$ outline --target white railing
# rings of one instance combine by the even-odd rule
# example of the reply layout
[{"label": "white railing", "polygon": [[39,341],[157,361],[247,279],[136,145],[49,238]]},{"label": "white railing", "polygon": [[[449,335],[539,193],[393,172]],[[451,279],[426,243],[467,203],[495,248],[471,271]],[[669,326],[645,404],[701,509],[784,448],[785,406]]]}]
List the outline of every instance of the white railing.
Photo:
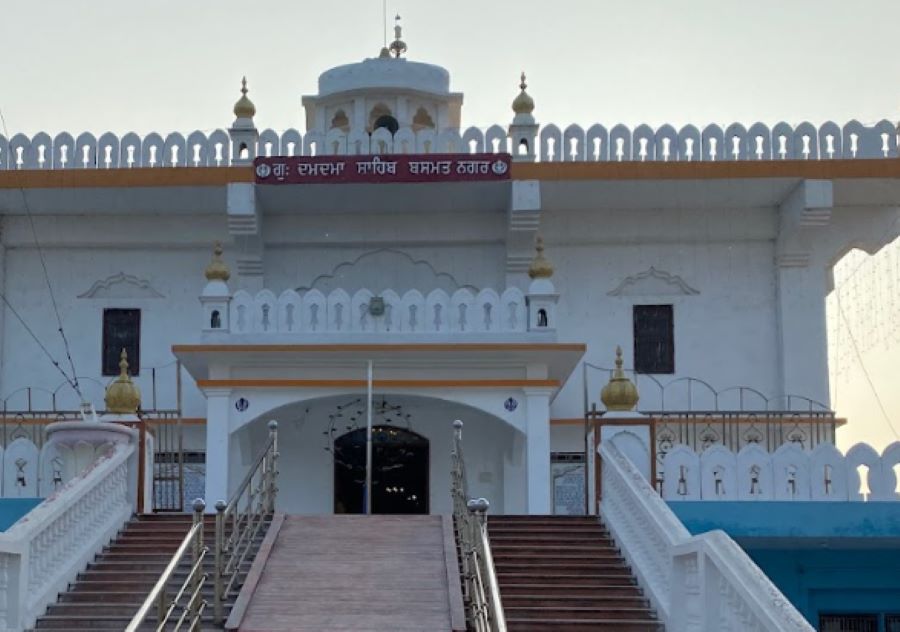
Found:
[{"label": "white railing", "polygon": [[230,317],[231,333],[395,333],[524,332],[527,328],[525,297],[521,290],[512,287],[501,294],[489,288],[475,293],[463,288],[450,294],[440,289],[431,291],[427,296],[416,290],[409,290],[401,296],[393,290],[386,290],[378,296],[366,289],[357,290],[352,296],[342,289],[333,290],[327,296],[318,290],[309,290],[302,295],[290,289],[277,297],[271,290],[262,290],[254,296],[243,290],[236,292],[231,300]]},{"label": "white railing", "polygon": [[764,500],[815,501],[899,501],[900,493],[897,489],[900,469],[900,442],[895,442],[884,449],[880,456],[870,445],[859,443],[843,454],[832,444],[822,444],[811,451],[805,451],[796,444],[788,443],[770,453],[754,443],[735,452],[721,445],[712,445],[699,453],[687,445],[676,445],[670,448],[662,461],[663,470],[657,473],[662,482],[661,493],[665,500],[724,500],[741,501]]},{"label": "white railing", "polygon": [[115,445],[107,456],[100,459],[29,513],[0,537],[0,629],[11,632],[29,628],[76,576],[112,538],[131,516],[135,508],[135,465],[132,458],[137,453],[134,444],[122,443]]},{"label": "white railing", "polygon": [[812,627],[730,537],[718,531],[692,536],[640,473],[611,441],[601,443],[602,493],[601,514],[612,535],[659,615],[669,630],[715,632],[722,630],[781,632],[797,631],[812,632]]},{"label": "white railing", "polygon": [[[746,127],[741,124],[674,127],[668,124],[655,129],[643,124],[632,129],[620,124],[609,128],[598,123],[585,128],[575,124],[562,128],[552,124],[544,126],[535,138],[536,156],[540,162],[642,161],[685,162],[776,160],[863,159],[891,158],[898,156],[898,132],[895,123],[884,120],[869,126],[853,120],[841,126],[831,121],[817,126],[807,122],[794,126],[782,122],[770,127],[759,122]],[[65,131],[53,137],[43,131],[31,137],[19,133],[8,139],[0,135],[0,169],[96,169],[154,167],[211,167],[231,165],[234,152],[230,134],[222,128],[208,134],[203,132],[138,135],[132,132],[119,136],[108,132],[98,136],[86,132],[74,137]],[[280,133],[268,128],[259,133],[256,154],[263,156],[353,155],[403,153],[514,153],[505,125],[495,125],[485,129],[474,127],[441,131],[401,129],[393,136],[382,128],[370,135],[362,130],[348,134],[338,129],[324,134],[290,129]]]}]

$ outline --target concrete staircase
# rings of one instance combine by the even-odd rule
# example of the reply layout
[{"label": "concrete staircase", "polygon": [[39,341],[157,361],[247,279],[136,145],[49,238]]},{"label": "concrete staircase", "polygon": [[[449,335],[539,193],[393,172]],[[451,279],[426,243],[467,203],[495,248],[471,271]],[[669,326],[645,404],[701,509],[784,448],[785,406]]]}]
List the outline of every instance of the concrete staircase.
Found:
[{"label": "concrete staircase", "polygon": [[506,621],[510,632],[524,632],[540,630],[642,632],[664,630],[603,524],[594,517],[541,516],[491,516],[488,521],[488,529]]},{"label": "concrete staircase", "polygon": [[[123,630],[150,592],[191,526],[193,516],[182,514],[149,514],[134,517],[120,532],[118,536],[59,597],[58,602],[48,607],[46,614],[37,620],[34,630],[45,632],[70,632],[90,630]],[[203,630],[222,630],[212,624],[213,582],[213,556],[215,529],[213,516],[206,516],[203,542],[211,549],[205,561],[206,572],[210,575],[203,594],[209,605],[205,612]],[[187,574],[191,563],[188,558],[176,572],[167,593],[170,598],[176,594]],[[231,606],[230,602],[225,609],[226,618]],[[147,624],[146,629],[155,629],[155,625]],[[155,621],[155,608],[150,620]]]}]

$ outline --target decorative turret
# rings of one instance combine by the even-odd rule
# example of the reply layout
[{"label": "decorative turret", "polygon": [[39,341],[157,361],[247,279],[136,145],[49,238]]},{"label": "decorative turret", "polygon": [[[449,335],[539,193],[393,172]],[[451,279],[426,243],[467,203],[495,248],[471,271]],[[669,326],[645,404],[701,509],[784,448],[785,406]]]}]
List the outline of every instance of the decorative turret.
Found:
[{"label": "decorative turret", "polygon": [[217,241],[214,245],[213,256],[205,271],[207,282],[200,298],[203,309],[203,332],[229,332],[229,314],[231,295],[227,282],[230,278],[230,270],[222,258],[223,250],[221,243]]},{"label": "decorative turret", "polygon": [[623,368],[622,347],[616,346],[616,367],[610,380],[603,388],[601,392],[601,400],[606,407],[608,411],[623,412],[633,411],[639,400],[639,394],[635,385],[626,377]]},{"label": "decorative turret", "polygon": [[528,273],[531,280],[526,298],[528,306],[529,316],[528,331],[556,331],[556,308],[559,296],[551,279],[554,273],[554,269],[551,263],[544,255],[544,245],[542,236],[537,235],[535,239],[535,255],[529,267]]},{"label": "decorative turret", "polygon": [[236,102],[233,109],[235,120],[229,132],[232,142],[232,165],[249,164],[255,159],[257,152],[258,131],[253,120],[256,113],[255,105],[247,96],[248,89],[246,77],[242,78],[241,98]]},{"label": "decorative turret", "polygon": [[116,414],[135,415],[140,406],[141,402],[141,394],[139,389],[128,374],[127,351],[123,348],[120,355],[120,374],[106,390],[105,399],[107,412]]},{"label": "decorative turret", "polygon": [[538,126],[532,114],[535,106],[534,100],[526,91],[527,85],[525,72],[522,72],[520,83],[520,92],[511,105],[515,115],[507,133],[513,142],[513,161],[534,161],[536,157],[535,148],[538,130]]}]

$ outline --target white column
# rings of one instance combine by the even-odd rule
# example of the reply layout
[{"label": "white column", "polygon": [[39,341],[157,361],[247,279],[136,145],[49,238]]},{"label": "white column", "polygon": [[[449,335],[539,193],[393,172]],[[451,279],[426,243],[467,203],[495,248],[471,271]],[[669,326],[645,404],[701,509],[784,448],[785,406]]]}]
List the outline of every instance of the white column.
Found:
[{"label": "white column", "polygon": [[215,513],[215,503],[220,500],[228,500],[229,494],[228,483],[230,447],[230,426],[229,422],[231,389],[223,388],[211,388],[205,390],[207,401],[206,446],[206,469],[205,498],[208,513]]},{"label": "white column", "polygon": [[550,449],[550,396],[553,390],[544,388],[526,389],[526,469],[527,491],[527,510],[529,514],[551,514]]}]

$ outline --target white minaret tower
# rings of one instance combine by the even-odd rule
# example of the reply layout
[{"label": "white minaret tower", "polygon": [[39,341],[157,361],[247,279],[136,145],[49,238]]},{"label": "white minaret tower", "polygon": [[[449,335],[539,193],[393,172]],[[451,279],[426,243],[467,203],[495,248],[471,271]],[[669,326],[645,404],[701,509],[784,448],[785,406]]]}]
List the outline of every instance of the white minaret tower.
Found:
[{"label": "white minaret tower", "polygon": [[521,75],[520,93],[513,102],[512,107],[515,115],[511,125],[509,126],[508,135],[512,140],[512,161],[534,162],[536,158],[536,149],[538,126],[532,114],[535,106],[534,101],[526,91],[527,85],[524,71]]},{"label": "white minaret tower", "polygon": [[231,295],[227,282],[231,276],[228,266],[222,259],[223,248],[220,242],[215,242],[213,259],[204,272],[208,282],[204,288],[200,298],[203,314],[202,332],[207,333],[229,333],[230,329],[229,319]]},{"label": "white minaret tower", "polygon": [[543,256],[544,248],[542,236],[537,235],[535,241],[536,254],[530,265],[528,273],[531,280],[526,297],[528,309],[528,330],[538,332],[556,332],[557,305],[559,297],[551,280],[554,272],[553,265]]},{"label": "white minaret tower", "polygon": [[237,165],[251,164],[256,157],[259,133],[253,120],[256,111],[255,106],[247,96],[248,90],[246,76],[242,80],[241,97],[235,104],[233,109],[235,120],[228,132],[232,141],[232,164]]}]

